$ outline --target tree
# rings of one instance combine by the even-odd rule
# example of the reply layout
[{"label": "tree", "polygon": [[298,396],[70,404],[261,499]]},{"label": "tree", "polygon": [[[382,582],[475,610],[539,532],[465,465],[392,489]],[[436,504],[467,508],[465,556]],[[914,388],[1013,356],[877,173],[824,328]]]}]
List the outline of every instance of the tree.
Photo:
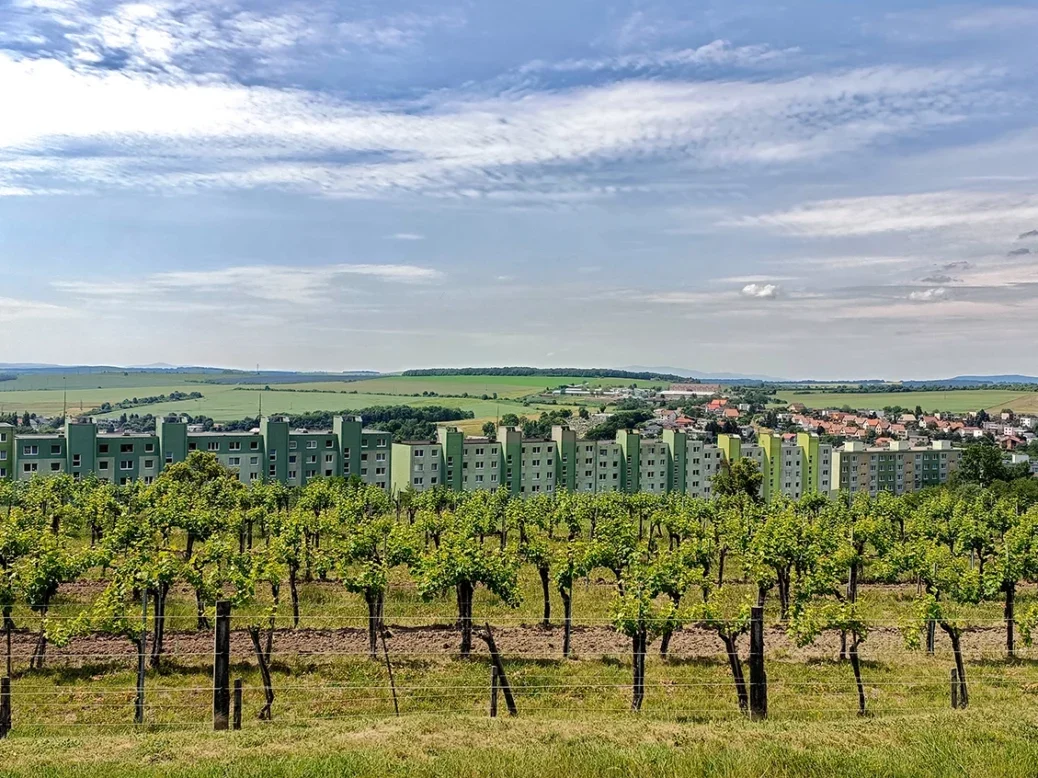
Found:
[{"label": "tree", "polygon": [[714,494],[719,497],[732,496],[744,494],[754,501],[760,500],[760,489],[763,482],[763,476],[758,465],[754,460],[747,458],[742,458],[732,462],[723,458],[721,468],[713,477],[712,481]]},{"label": "tree", "polygon": [[497,427],[495,423],[489,421],[482,424],[482,432],[483,436],[490,439],[494,439],[496,435],[497,431]]}]

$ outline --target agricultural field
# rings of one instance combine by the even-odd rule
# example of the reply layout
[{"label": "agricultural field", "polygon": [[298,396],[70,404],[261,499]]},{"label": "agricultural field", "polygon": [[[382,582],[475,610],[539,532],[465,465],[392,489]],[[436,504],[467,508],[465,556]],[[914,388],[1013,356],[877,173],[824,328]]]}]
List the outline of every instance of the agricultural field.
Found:
[{"label": "agricultural field", "polygon": [[[265,391],[262,384],[210,383],[203,374],[139,373],[107,373],[55,375],[20,375],[16,380],[0,382],[0,412],[31,412],[55,416],[66,406],[72,413],[93,409],[106,402],[114,404],[129,398],[198,391],[205,395],[200,399],[161,403],[111,412],[108,417],[129,413],[184,413],[210,416],[219,422],[257,415],[261,394],[264,414],[355,410],[376,405],[439,405],[472,411],[476,418],[465,423],[467,432],[477,432],[484,421],[492,421],[507,413],[532,415],[559,406],[535,402],[525,405],[519,400],[537,395],[549,387],[583,381],[579,378],[528,376],[478,376],[388,377],[355,381],[311,381],[273,384]],[[614,379],[589,379],[591,386],[647,385],[651,382]],[[483,395],[491,398],[497,393],[497,399],[480,400]],[[564,407],[576,407],[568,398]],[[445,396],[424,397],[423,392]]]},{"label": "agricultural field", "polygon": [[837,408],[847,405],[855,409],[870,409],[879,410],[886,406],[898,405],[913,408],[919,404],[925,411],[945,411],[953,413],[962,413],[984,409],[992,413],[1008,408],[1021,413],[1038,413],[1038,393],[1025,393],[1014,391],[981,389],[976,390],[924,391],[915,392],[849,393],[816,392],[797,390],[777,391],[776,398],[784,405],[795,402],[803,403],[810,408]]}]

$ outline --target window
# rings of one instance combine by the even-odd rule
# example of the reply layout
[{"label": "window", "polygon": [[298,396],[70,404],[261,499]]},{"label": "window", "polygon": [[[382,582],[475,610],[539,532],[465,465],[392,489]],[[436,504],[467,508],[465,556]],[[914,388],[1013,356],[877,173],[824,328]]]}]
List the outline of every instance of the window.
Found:
[{"label": "window", "polygon": [[367,468],[362,467],[360,472],[361,476],[366,476],[367,474]]},{"label": "window", "polygon": [[240,457],[228,457],[228,466],[236,466],[240,465]]},{"label": "window", "polygon": [[60,471],[61,467],[60,462],[52,462],[50,465],[50,469],[52,472],[56,472]]},{"label": "window", "polygon": [[109,447],[107,443],[103,443],[98,445],[98,453],[103,454],[107,454],[109,450]]},{"label": "window", "polygon": [[376,445],[377,447],[381,447],[383,448],[387,446],[387,439],[383,438],[379,438],[377,441]]},{"label": "window", "polygon": [[414,457],[417,458],[424,457],[424,450],[422,449],[416,449],[414,452]]},{"label": "window", "polygon": [[309,440],[311,441],[307,441],[306,448],[309,449],[316,449],[317,447],[317,441],[315,440]]},{"label": "window", "polygon": [[331,439],[329,439],[325,441],[325,447],[328,448],[333,448],[333,443],[335,442]]},{"label": "window", "polygon": [[8,456],[8,452],[5,450],[0,450],[0,461],[4,461],[7,460]]},{"label": "window", "polygon": [[145,453],[154,453],[155,449],[155,443],[146,443],[144,447]]},{"label": "window", "polygon": [[51,444],[51,455],[61,455],[61,444]]},{"label": "window", "polygon": [[273,478],[277,476],[277,470],[276,465],[270,465],[268,470],[269,476]]},{"label": "window", "polygon": [[133,453],[134,447],[132,443],[127,444],[120,444],[120,453]]},{"label": "window", "polygon": [[324,459],[325,463],[332,463],[334,459],[332,454],[326,454]]},{"label": "window", "polygon": [[98,470],[109,470],[109,460],[102,460],[98,462]]},{"label": "window", "polygon": [[145,469],[152,469],[154,466],[154,460],[152,459],[145,459],[143,465]]},{"label": "window", "polygon": [[188,451],[195,451],[196,449],[196,443],[194,442],[189,442],[188,445]]},{"label": "window", "polygon": [[289,450],[293,450],[297,449],[297,442],[296,440],[292,440],[290,441],[289,442]]},{"label": "window", "polygon": [[255,440],[254,440],[250,442],[250,449],[253,450],[258,450],[259,446],[259,442]]},{"label": "window", "polygon": [[269,461],[272,462],[276,462],[277,460],[277,449],[271,449],[269,455]]},{"label": "window", "polygon": [[297,455],[295,454],[290,454],[288,458],[289,465],[290,464],[295,464],[297,460]]},{"label": "window", "polygon": [[254,466],[259,464],[259,457],[257,456],[251,456],[250,459],[250,465]]},{"label": "window", "polygon": [[133,469],[133,464],[132,460],[122,460],[120,463],[120,470],[125,471],[129,471]]},{"label": "window", "polygon": [[228,443],[228,451],[241,451],[241,441],[232,441]]},{"label": "window", "polygon": [[170,465],[173,461],[173,453],[169,451],[168,450],[165,454],[165,463]]},{"label": "window", "polygon": [[350,449],[348,448],[344,448],[343,452],[343,456],[344,460],[349,460],[350,458]]},{"label": "window", "polygon": [[0,442],[6,442],[7,440],[7,434],[6,432],[2,432],[1,434],[0,432]]},{"label": "window", "polygon": [[422,477],[414,477],[413,480],[413,484],[416,485],[422,485],[424,480]]},{"label": "window", "polygon": [[7,472],[6,468],[0,468],[0,478],[6,478],[7,476]]},{"label": "window", "polygon": [[317,455],[315,454],[313,455],[308,455],[306,460],[308,464],[316,464],[317,462]]},{"label": "window", "polygon": [[297,471],[295,470],[289,470],[288,473],[288,478],[291,479],[295,479],[297,476]]},{"label": "window", "polygon": [[219,441],[209,441],[207,448],[211,452],[219,451],[220,447]]},{"label": "window", "polygon": [[332,475],[332,470],[330,469],[326,469],[325,472],[325,476],[327,477],[331,477]]},{"label": "window", "polygon": [[37,472],[38,467],[38,463],[32,462],[34,463],[24,463],[23,468],[23,472],[28,473],[33,473]]},{"label": "window", "polygon": [[386,457],[385,453],[376,453],[375,460],[377,462],[382,462],[386,461]]},{"label": "window", "polygon": [[23,455],[34,455],[38,454],[38,445],[25,445],[23,448]]},{"label": "window", "polygon": [[367,453],[362,453],[361,456],[361,461],[367,461]]},{"label": "window", "polygon": [[386,471],[386,467],[376,467],[375,471],[375,475],[385,475]]}]

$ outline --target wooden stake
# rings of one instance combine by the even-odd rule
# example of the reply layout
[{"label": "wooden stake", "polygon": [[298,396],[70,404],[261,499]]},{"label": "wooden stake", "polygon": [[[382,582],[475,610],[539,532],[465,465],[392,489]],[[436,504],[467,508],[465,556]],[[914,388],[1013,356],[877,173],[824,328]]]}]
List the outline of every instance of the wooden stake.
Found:
[{"label": "wooden stake", "polygon": [[144,724],[145,692],[145,680],[147,649],[147,624],[148,606],[147,589],[142,592],[142,629],[139,644],[136,691],[135,710],[135,724],[140,725]]},{"label": "wooden stake", "polygon": [[497,671],[497,677],[500,688],[504,695],[507,708],[511,716],[517,716],[517,709],[498,649],[494,640],[489,623],[485,623],[486,634],[477,631],[477,636],[486,643],[491,656],[491,659]]},{"label": "wooden stake", "polygon": [[234,680],[233,691],[232,720],[233,720],[232,726],[234,731],[238,731],[241,729],[242,719],[243,689],[243,683],[241,678]]},{"label": "wooden stake", "polygon": [[750,679],[749,690],[749,707],[751,719],[763,719],[767,717],[767,680],[764,662],[764,649],[763,606],[753,606],[751,610],[750,647],[748,662]]},{"label": "wooden stake", "polygon": [[216,607],[215,640],[213,674],[213,726],[216,731],[228,730],[230,709],[230,680],[229,675],[230,653],[230,629],[231,603],[227,601],[218,601]]},{"label": "wooden stake", "polygon": [[5,738],[10,731],[12,726],[10,679],[9,677],[3,677],[0,681],[0,739]]},{"label": "wooden stake", "polygon": [[491,664],[490,707],[490,718],[497,718],[498,706],[498,673],[496,665]]}]

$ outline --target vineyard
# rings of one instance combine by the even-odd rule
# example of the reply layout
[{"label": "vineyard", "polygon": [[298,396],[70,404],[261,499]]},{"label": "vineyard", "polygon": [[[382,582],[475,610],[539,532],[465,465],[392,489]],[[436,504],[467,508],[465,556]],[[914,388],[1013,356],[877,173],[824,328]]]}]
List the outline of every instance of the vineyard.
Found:
[{"label": "vineyard", "polygon": [[898,497],[857,495],[763,504],[750,489],[709,501],[677,495],[567,494],[517,499],[500,492],[402,494],[395,502],[382,491],[341,480],[314,480],[298,491],[276,484],[242,485],[210,455],[197,451],[153,482],[123,486],[60,477],[0,485],[0,605],[3,609],[5,689],[0,728],[8,743],[66,732],[211,728],[223,685],[241,681],[241,702],[223,700],[243,729],[430,716],[470,722],[498,707],[498,716],[559,722],[637,715],[645,722],[807,721],[909,719],[955,708],[990,712],[1031,711],[1038,678],[1030,640],[1038,618],[1038,508],[974,485]]}]

